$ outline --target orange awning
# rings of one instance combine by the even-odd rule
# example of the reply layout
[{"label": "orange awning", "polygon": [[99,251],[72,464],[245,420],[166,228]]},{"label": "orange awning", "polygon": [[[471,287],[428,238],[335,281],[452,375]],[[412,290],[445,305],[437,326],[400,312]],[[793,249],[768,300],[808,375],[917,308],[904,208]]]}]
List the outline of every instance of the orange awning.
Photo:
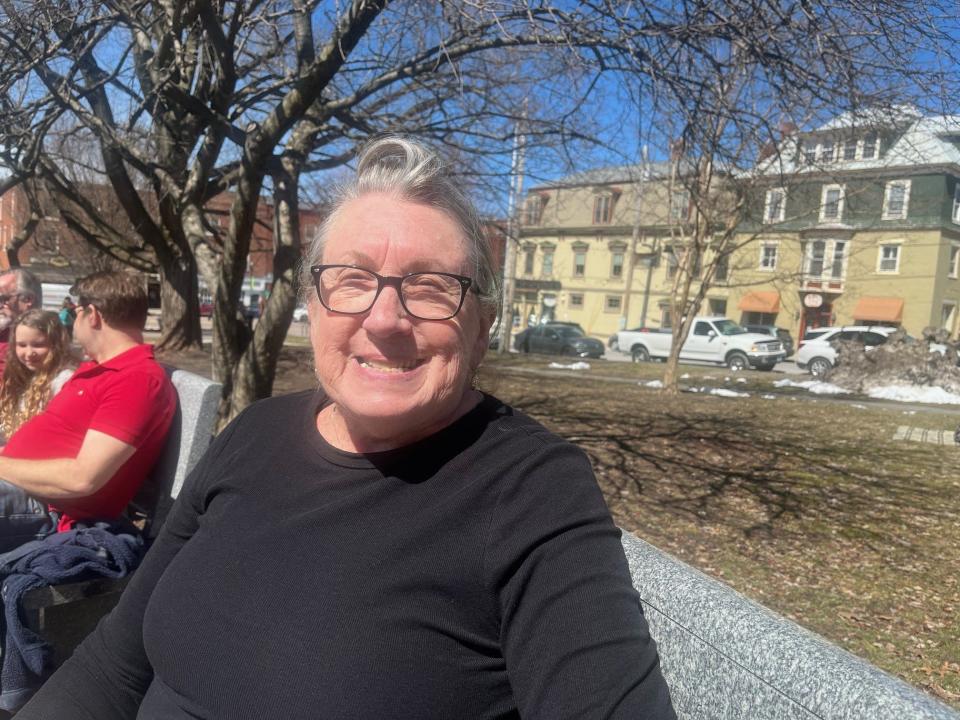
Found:
[{"label": "orange awning", "polygon": [[898,323],[902,322],[902,316],[904,300],[900,298],[884,297],[861,297],[858,302],[853,312],[853,320]]},{"label": "orange awning", "polygon": [[778,314],[780,307],[780,297],[778,292],[774,291],[750,291],[741,298],[738,308],[742,311],[769,314]]}]

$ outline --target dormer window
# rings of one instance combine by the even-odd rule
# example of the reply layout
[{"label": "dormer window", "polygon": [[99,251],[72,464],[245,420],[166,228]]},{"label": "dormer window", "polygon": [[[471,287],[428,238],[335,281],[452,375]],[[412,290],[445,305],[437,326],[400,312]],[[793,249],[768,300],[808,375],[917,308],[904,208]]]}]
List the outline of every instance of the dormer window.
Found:
[{"label": "dormer window", "polygon": [[830,163],[834,161],[835,145],[834,141],[831,138],[823,141],[821,148],[820,158],[822,163]]},{"label": "dormer window", "polygon": [[690,215],[690,193],[686,190],[675,190],[671,193],[670,210],[670,220],[676,222],[683,222],[688,220]]},{"label": "dormer window", "polygon": [[842,155],[844,160],[855,160],[857,155],[858,142],[856,138],[846,140],[843,146]]},{"label": "dormer window", "polygon": [[870,135],[865,137],[863,143],[861,158],[865,160],[874,158],[878,156],[877,149],[878,141],[876,135]]},{"label": "dormer window", "polygon": [[534,194],[527,197],[524,207],[524,211],[522,221],[523,225],[539,225],[542,221],[543,213],[547,200],[545,196],[538,194]]},{"label": "dormer window", "polygon": [[615,197],[612,193],[597,194],[594,199],[593,218],[593,224],[609,224],[612,219],[612,215]]}]

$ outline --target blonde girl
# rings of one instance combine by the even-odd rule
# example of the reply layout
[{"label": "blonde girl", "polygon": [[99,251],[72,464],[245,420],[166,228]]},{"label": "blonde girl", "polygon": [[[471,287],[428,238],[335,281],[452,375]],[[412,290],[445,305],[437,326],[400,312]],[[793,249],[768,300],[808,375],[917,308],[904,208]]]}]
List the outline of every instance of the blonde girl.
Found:
[{"label": "blonde girl", "polygon": [[68,334],[56,313],[40,310],[31,310],[21,315],[13,329],[7,353],[7,360],[0,389],[0,435],[7,439],[25,422],[42,411],[52,396],[58,392],[74,370]]}]

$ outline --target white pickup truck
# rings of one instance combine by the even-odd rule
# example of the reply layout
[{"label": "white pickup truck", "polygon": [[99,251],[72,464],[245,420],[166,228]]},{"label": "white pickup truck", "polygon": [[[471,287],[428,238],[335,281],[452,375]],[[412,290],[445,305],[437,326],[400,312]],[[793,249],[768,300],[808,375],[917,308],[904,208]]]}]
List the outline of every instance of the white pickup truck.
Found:
[{"label": "white pickup truck", "polygon": [[[778,362],[786,357],[786,352],[781,341],[777,337],[747,331],[731,320],[721,317],[697,317],[681,350],[680,359],[712,362],[725,365],[732,370],[741,370],[750,367],[768,372]],[[626,330],[618,332],[618,347],[624,352],[629,352],[634,362],[644,362],[653,359],[666,359],[669,355],[672,343],[671,330],[643,329],[641,330]]]}]

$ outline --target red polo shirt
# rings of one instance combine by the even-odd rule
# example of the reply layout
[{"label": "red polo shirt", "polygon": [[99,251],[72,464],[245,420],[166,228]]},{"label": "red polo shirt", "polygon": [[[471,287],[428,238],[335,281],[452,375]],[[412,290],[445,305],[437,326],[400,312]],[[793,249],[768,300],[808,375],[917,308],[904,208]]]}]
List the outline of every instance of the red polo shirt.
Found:
[{"label": "red polo shirt", "polygon": [[84,362],[44,410],[26,423],[12,435],[2,452],[5,456],[26,459],[73,458],[77,456],[87,431],[93,429],[136,447],[136,451],[105,485],[94,494],[83,498],[57,500],[50,507],[62,513],[58,531],[68,530],[79,520],[109,520],[121,515],[157,461],[176,410],[177,400],[175,391],[164,370],[154,359],[151,345],[141,344],[101,364]]}]

